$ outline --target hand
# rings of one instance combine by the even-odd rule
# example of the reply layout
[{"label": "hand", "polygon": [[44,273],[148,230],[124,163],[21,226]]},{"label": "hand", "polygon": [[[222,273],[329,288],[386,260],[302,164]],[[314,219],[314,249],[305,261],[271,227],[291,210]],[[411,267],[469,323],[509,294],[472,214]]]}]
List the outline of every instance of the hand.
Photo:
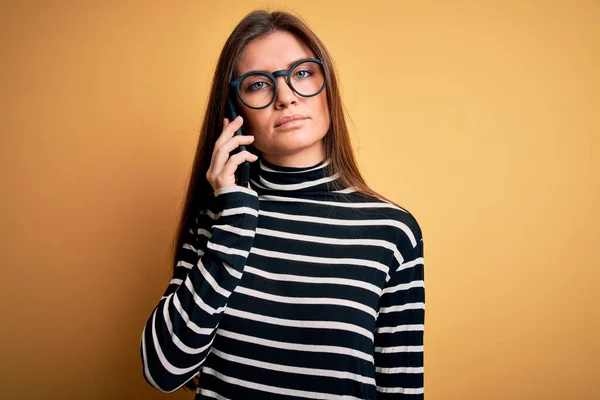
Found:
[{"label": "hand", "polygon": [[231,122],[225,117],[223,131],[215,143],[210,165],[206,175],[207,179],[215,191],[222,188],[236,185],[236,178],[235,173],[239,165],[246,161],[252,162],[258,159],[256,155],[246,150],[237,153],[230,157],[230,153],[239,146],[251,144],[254,140],[254,136],[250,135],[235,135],[235,132],[243,125],[243,118],[240,115]]}]

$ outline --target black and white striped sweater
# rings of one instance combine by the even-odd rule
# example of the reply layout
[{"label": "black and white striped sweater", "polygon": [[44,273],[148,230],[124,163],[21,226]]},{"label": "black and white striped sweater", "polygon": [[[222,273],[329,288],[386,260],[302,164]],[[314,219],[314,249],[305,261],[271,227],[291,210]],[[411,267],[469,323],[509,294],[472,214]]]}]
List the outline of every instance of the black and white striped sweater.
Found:
[{"label": "black and white striped sweater", "polygon": [[200,213],[190,228],[172,279],[160,301],[150,316],[142,333],[141,354],[145,379],[154,387],[165,392],[177,390],[200,371],[200,378],[196,399],[423,399],[424,270],[422,232],[416,220],[408,211],[383,200],[361,194],[351,189],[333,190],[331,183],[339,177],[329,173],[329,159],[310,167],[282,167],[260,159],[251,164],[251,189],[238,186],[220,189],[213,194],[206,211]]}]

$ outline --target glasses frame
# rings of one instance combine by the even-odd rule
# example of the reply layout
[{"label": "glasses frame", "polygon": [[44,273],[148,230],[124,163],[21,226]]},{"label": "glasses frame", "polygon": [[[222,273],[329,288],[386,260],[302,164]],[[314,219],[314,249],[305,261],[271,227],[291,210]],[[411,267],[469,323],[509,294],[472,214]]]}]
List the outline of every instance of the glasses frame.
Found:
[{"label": "glasses frame", "polygon": [[[325,69],[321,60],[317,58],[305,58],[295,62],[295,63],[291,65],[289,69],[285,69],[274,71],[270,73],[262,71],[250,71],[232,81],[233,75],[233,68],[230,77],[230,89],[234,91],[239,99],[246,107],[257,110],[269,107],[275,100],[277,98],[278,88],[277,78],[281,76],[285,76],[287,85],[289,86],[292,91],[302,97],[308,98],[316,96],[323,91],[327,84],[327,78],[325,73]],[[243,100],[240,90],[240,85],[243,80],[250,75],[262,75],[268,77],[274,84],[274,92],[271,100],[267,105],[260,107],[252,107]],[[296,90],[290,82],[292,71],[299,65],[306,62],[313,62],[318,63],[323,73],[324,81],[322,87],[315,93],[311,95],[303,95]]]}]

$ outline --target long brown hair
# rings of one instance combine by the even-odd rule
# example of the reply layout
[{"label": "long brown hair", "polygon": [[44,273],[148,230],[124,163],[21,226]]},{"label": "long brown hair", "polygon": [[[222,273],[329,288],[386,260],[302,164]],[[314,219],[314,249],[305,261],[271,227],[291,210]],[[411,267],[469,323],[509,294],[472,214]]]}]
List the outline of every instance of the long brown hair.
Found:
[{"label": "long brown hair", "polygon": [[[325,46],[300,17],[284,11],[255,10],[246,15],[236,26],[223,47],[215,70],[207,106],[205,111],[184,205],[178,227],[177,235],[173,244],[173,267],[177,264],[184,234],[196,214],[205,203],[207,197],[213,190],[206,177],[215,143],[222,131],[226,103],[229,92],[229,77],[237,59],[247,44],[276,31],[286,31],[292,34],[314,52],[323,63],[327,84],[326,89],[328,106],[331,117],[331,125],[324,139],[326,157],[331,160],[330,167],[331,174],[338,173],[339,177],[335,183],[340,188],[354,187],[360,193],[391,201],[368,187],[360,173],[354,156],[349,133],[344,116],[338,83],[331,58]],[[196,389],[197,380],[190,380],[185,386],[190,389]]]}]

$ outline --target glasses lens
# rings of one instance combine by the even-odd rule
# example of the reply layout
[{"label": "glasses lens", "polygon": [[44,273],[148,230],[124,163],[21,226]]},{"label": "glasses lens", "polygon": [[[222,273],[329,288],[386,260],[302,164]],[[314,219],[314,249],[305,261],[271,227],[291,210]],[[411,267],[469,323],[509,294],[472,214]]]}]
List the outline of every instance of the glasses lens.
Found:
[{"label": "glasses lens", "polygon": [[250,75],[243,79],[240,85],[240,94],[244,102],[251,107],[255,107],[258,108],[266,106],[272,99],[274,95],[274,82],[267,76],[259,73]]},{"label": "glasses lens", "polygon": [[[275,95],[275,84],[269,76],[261,73],[254,73],[243,79],[239,86],[240,94],[244,103],[251,107],[260,108],[267,106],[273,99]],[[319,63],[311,61],[306,61],[296,66],[290,73],[290,83],[293,89],[302,96],[309,97],[314,95],[320,91],[325,84],[325,77],[323,69]]]},{"label": "glasses lens", "polygon": [[291,82],[290,82],[296,92],[303,96],[310,96],[314,95],[321,90],[325,82],[325,78],[321,64],[311,61],[307,61],[300,64],[294,68],[294,69],[290,74]]}]

